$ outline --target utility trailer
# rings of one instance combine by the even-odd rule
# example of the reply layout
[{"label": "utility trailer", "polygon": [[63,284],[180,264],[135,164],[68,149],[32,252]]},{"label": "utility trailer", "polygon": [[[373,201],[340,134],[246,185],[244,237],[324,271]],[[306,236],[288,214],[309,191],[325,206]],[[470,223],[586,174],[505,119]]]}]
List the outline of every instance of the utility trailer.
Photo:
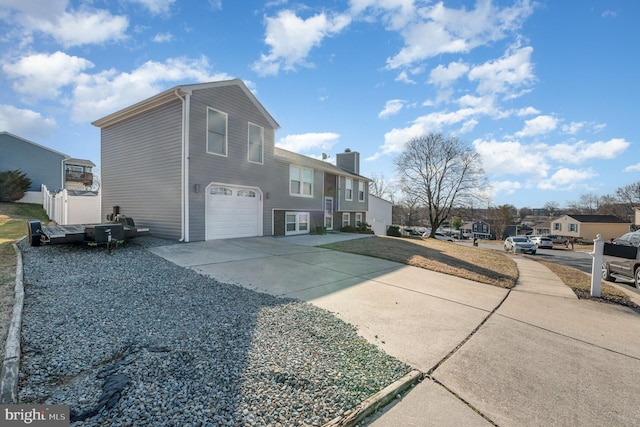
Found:
[{"label": "utility trailer", "polygon": [[133,218],[120,214],[118,206],[114,206],[112,214],[106,215],[109,222],[98,224],[62,225],[44,226],[36,219],[32,219],[28,221],[29,235],[31,246],[39,246],[47,244],[80,243],[84,243],[90,246],[106,245],[109,250],[131,238],[149,235],[151,231],[147,228],[136,227]]}]

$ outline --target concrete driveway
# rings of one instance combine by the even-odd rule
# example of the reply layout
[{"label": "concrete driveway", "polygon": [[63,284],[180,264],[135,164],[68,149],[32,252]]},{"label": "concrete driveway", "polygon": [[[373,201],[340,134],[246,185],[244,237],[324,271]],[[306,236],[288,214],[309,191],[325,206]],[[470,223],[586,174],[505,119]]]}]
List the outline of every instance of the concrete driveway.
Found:
[{"label": "concrete driveway", "polygon": [[267,237],[201,242],[150,248],[152,252],[173,262],[224,282],[237,284],[260,292],[307,301],[332,312],[345,321],[357,326],[361,335],[393,356],[427,374],[427,378],[404,397],[367,422],[374,426],[489,425],[640,425],[640,407],[637,403],[640,392],[640,314],[624,307],[580,300],[548,269],[517,255],[520,276],[517,286],[510,291],[388,261],[320,248],[316,245],[349,238],[367,238],[358,235],[330,234],[325,236]]}]

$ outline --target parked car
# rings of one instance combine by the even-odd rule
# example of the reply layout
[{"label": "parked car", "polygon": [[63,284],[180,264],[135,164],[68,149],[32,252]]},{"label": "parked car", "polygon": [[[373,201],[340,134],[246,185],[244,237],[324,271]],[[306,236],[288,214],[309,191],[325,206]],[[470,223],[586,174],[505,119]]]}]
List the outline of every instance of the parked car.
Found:
[{"label": "parked car", "polygon": [[435,238],[439,240],[454,242],[454,239],[451,237],[439,232],[436,232],[435,234]]},{"label": "parked car", "polygon": [[533,243],[539,248],[545,248],[552,249],[553,247],[553,243],[552,239],[547,236],[532,236],[528,239]]},{"label": "parked car", "polygon": [[505,251],[522,252],[526,253],[535,254],[537,249],[536,245],[530,241],[526,236],[511,236],[506,239],[504,243],[504,247]]},{"label": "parked car", "polygon": [[634,282],[636,288],[640,289],[640,253],[639,249],[640,243],[640,231],[627,233],[616,239],[611,243],[605,243],[605,250],[604,248],[605,259],[602,266],[602,276],[604,280],[614,281],[617,279],[629,280]]},{"label": "parked car", "polygon": [[569,238],[565,236],[553,235],[548,235],[543,237],[549,237],[552,241],[552,243],[557,245],[559,244],[564,245],[566,246],[569,240]]}]

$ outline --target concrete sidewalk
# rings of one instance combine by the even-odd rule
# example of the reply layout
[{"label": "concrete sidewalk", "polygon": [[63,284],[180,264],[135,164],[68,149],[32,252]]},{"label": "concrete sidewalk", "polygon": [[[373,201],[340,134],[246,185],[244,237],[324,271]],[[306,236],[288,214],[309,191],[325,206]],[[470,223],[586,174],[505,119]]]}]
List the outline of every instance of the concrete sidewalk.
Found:
[{"label": "concrete sidewalk", "polygon": [[191,243],[149,249],[154,253],[214,278],[278,296],[296,298],[329,310],[344,320],[357,326],[361,335],[387,352],[429,375],[409,393],[366,422],[375,426],[490,425],[518,426],[561,425],[640,425],[640,407],[637,402],[640,391],[640,315],[626,307],[578,299],[547,267],[521,256],[514,256],[521,274],[515,288],[510,291],[396,263],[352,254],[340,253],[313,246],[341,236],[299,236],[294,239],[261,238]]}]

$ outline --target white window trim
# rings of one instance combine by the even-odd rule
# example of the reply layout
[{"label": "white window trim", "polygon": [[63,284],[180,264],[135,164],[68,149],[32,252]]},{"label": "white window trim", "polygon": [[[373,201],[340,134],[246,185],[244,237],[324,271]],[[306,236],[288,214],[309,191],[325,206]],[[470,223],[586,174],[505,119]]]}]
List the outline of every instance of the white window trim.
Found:
[{"label": "white window trim", "polygon": [[[314,196],[314,179],[315,173],[313,169],[296,165],[290,165],[289,182],[288,180],[289,186],[289,195],[294,197],[298,197],[313,198]],[[300,192],[296,193],[292,192],[292,188],[291,184],[292,180],[291,178],[292,168],[296,168],[300,170]],[[309,195],[304,194],[304,185],[306,181],[304,181],[304,171],[311,171],[310,191]]]},{"label": "white window trim", "polygon": [[358,180],[358,201],[364,203],[366,195],[365,194],[365,188],[366,190],[365,183],[362,181]]},{"label": "white window trim", "polygon": [[[248,162],[256,164],[264,164],[264,128],[256,124],[250,122],[248,123],[247,144],[247,158]],[[261,161],[258,162],[250,159],[251,150],[250,149],[251,142],[250,141],[250,134],[251,136],[250,130],[252,126],[260,129],[261,141],[260,147],[261,151],[260,157]]]},{"label": "white window trim", "polygon": [[[309,234],[310,230],[310,212],[285,212],[285,236],[304,234]],[[289,231],[287,229],[287,216],[295,214],[295,230]],[[300,230],[300,217],[306,215],[307,225],[307,230]]]},{"label": "white window trim", "polygon": [[362,225],[363,223],[363,214],[360,212],[356,212],[355,215],[355,225],[356,227]]},{"label": "white window trim", "polygon": [[[353,201],[353,179],[351,178],[345,178],[345,200],[348,201]],[[351,193],[348,197],[348,193],[349,189]]]},{"label": "white window trim", "polygon": [[350,226],[350,213],[346,212],[345,211],[342,215],[342,227]]},{"label": "white window trim", "polygon": [[[219,110],[215,109],[211,107],[207,107],[206,120],[206,153],[214,155],[224,157],[228,157],[228,114]],[[216,153],[209,150],[209,110],[211,110],[224,115],[225,119],[225,125],[224,146],[224,154]]]}]

